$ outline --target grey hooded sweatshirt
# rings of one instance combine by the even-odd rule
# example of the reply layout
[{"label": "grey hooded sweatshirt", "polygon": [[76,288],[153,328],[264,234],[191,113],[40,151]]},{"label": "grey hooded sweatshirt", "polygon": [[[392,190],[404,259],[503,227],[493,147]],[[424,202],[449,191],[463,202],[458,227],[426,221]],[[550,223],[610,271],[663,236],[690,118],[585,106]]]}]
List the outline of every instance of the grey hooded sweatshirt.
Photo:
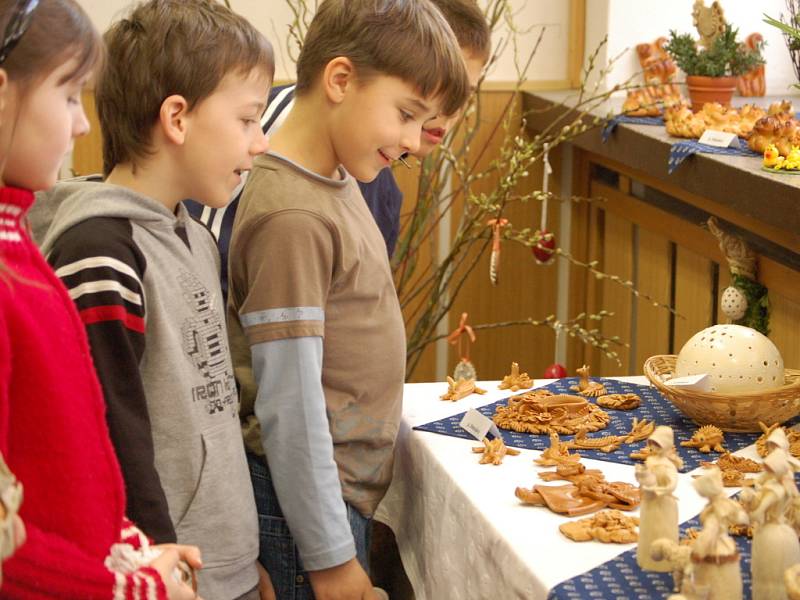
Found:
[{"label": "grey hooded sweatshirt", "polygon": [[60,183],[37,199],[54,214],[41,248],[70,293],[86,327],[97,372],[106,397],[109,429],[125,479],[128,516],[158,543],[175,542],[200,546],[204,567],[199,574],[199,594],[208,600],[234,599],[257,586],[258,521],[238,418],[238,400],[227,340],[219,278],[219,257],[212,235],[179,205],[175,215],[158,202],[119,186],[83,180]]}]

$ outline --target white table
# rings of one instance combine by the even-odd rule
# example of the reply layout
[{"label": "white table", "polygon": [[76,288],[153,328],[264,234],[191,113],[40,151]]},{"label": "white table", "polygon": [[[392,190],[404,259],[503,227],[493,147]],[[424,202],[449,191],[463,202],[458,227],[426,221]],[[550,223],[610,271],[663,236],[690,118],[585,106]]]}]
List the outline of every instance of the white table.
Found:
[{"label": "white table", "polygon": [[[531,487],[541,481],[536,474],[542,470],[531,461],[541,453],[534,450],[522,450],[520,456],[507,456],[501,466],[479,465],[479,456],[470,451],[478,442],[428,432],[414,431],[413,427],[509,397],[510,391],[497,389],[498,382],[482,382],[478,385],[489,392],[485,395],[472,395],[455,403],[438,400],[447,387],[442,383],[410,384],[405,385],[403,417],[398,439],[393,482],[375,517],[394,531],[403,564],[418,600],[544,599],[551,588],[564,581],[600,565],[633,546],[594,542],[574,543],[560,534],[557,527],[568,519],[543,508],[522,505],[514,495],[516,486]],[[691,486],[692,474],[679,474],[679,522],[687,520],[702,510],[703,502]],[[635,483],[634,466],[584,459],[587,468],[601,468],[607,480]],[[754,445],[735,454],[756,458]],[[619,378],[646,385],[644,377]],[[550,380],[536,380],[537,388]]]}]

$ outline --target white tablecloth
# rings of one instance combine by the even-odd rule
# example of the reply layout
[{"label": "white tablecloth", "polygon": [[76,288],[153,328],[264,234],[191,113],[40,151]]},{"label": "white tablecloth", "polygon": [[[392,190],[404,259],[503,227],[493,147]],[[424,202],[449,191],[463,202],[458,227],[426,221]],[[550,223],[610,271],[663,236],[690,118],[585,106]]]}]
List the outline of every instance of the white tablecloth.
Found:
[{"label": "white tablecloth", "polygon": [[[508,390],[497,390],[497,382],[483,382],[478,385],[489,392],[484,396],[473,395],[455,403],[438,400],[447,387],[443,383],[409,384],[405,385],[403,418],[398,439],[393,482],[375,517],[394,531],[403,563],[418,600],[501,600],[546,598],[548,591],[561,582],[594,568],[633,546],[593,542],[575,543],[561,535],[557,527],[567,519],[544,508],[522,505],[514,495],[516,486],[531,487],[541,481],[536,474],[542,470],[531,462],[541,452],[526,449],[518,456],[507,456],[501,466],[479,465],[479,455],[470,451],[478,442],[428,432],[414,431],[413,427],[493,402],[509,395]],[[692,487],[690,474],[680,474],[678,489],[680,521],[688,520],[702,509],[703,503]],[[634,466],[584,459],[587,468],[601,468],[607,480],[635,483]],[[735,454],[755,457],[752,446]],[[644,377],[621,378],[646,385]],[[537,387],[549,382],[535,381]]]}]

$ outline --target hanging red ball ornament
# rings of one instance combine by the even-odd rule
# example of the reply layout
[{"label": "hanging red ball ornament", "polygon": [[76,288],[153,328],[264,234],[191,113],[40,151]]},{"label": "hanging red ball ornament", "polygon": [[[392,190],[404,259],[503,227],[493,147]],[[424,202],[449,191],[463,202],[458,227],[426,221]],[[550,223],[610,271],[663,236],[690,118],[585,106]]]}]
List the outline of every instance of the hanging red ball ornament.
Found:
[{"label": "hanging red ball ornament", "polygon": [[538,264],[548,264],[552,262],[555,255],[556,243],[555,236],[551,233],[545,230],[541,230],[536,232],[540,238],[538,242],[531,248],[531,250]]},{"label": "hanging red ball ornament", "polygon": [[566,368],[562,365],[558,363],[554,363],[546,368],[543,377],[547,379],[558,379],[567,377],[568,374]]}]

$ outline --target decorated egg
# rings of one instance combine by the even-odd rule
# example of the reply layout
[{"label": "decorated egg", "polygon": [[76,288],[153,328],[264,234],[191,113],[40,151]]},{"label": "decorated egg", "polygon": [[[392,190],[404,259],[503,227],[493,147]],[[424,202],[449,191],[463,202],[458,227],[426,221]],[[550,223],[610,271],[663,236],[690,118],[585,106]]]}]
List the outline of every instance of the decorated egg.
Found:
[{"label": "decorated egg", "polygon": [[566,368],[562,365],[558,363],[554,363],[547,367],[543,375],[544,378],[553,379],[558,379],[567,377],[568,374]]},{"label": "decorated egg", "polygon": [[539,241],[531,248],[531,250],[538,264],[548,264],[552,262],[555,255],[556,243],[555,236],[551,233],[545,230],[537,231],[537,233],[540,237]]},{"label": "decorated egg", "polygon": [[723,292],[720,303],[720,307],[723,313],[730,319],[735,321],[744,317],[748,306],[747,298],[741,290],[733,286],[728,286]]},{"label": "decorated egg", "polygon": [[772,341],[756,330],[738,325],[726,324],[713,326],[700,331],[688,340],[681,350],[677,358],[675,376],[680,377],[708,373],[710,380],[710,391],[721,393],[739,393],[765,391],[784,385],[784,363],[779,351]]}]

